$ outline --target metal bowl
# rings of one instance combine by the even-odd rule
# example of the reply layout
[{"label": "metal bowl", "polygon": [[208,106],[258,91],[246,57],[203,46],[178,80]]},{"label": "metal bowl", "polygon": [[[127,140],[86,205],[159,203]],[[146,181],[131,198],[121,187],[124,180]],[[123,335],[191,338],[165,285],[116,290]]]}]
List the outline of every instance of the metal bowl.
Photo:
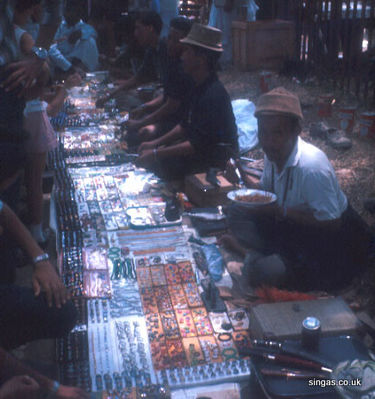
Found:
[{"label": "metal bowl", "polygon": [[[261,190],[253,189],[248,189],[244,188],[228,192],[227,196],[231,201],[241,206],[248,208],[254,208],[272,204],[277,201],[277,196],[273,193]],[[236,198],[239,196],[255,196],[259,195],[267,198],[267,201],[243,201]]]}]

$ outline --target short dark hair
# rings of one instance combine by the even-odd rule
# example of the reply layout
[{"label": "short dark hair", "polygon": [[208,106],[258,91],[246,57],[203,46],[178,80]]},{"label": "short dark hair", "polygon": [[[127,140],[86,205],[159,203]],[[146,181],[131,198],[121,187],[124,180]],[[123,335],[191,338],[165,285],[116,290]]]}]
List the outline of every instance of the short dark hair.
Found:
[{"label": "short dark hair", "polygon": [[42,0],[17,0],[15,9],[17,10],[15,11],[21,12],[41,3]]},{"label": "short dark hair", "polygon": [[218,65],[218,61],[221,55],[221,52],[219,52],[202,47],[194,45],[189,44],[193,49],[195,53],[195,54],[205,56],[208,64],[209,70],[213,72],[217,70]]},{"label": "short dark hair", "polygon": [[186,17],[182,16],[179,16],[172,19],[171,19],[170,23],[170,27],[179,31],[183,32],[185,36],[190,32],[192,25],[192,21]]},{"label": "short dark hair", "polygon": [[148,26],[152,26],[156,34],[160,35],[163,25],[162,19],[161,18],[159,14],[154,11],[145,11],[143,12],[142,12],[137,16],[136,21],[138,21],[143,25]]}]

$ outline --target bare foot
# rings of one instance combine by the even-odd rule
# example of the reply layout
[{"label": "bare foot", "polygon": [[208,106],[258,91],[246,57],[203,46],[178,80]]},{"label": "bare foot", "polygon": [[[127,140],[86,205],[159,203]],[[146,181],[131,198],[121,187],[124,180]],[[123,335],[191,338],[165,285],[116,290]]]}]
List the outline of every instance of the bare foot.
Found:
[{"label": "bare foot", "polygon": [[244,248],[234,236],[230,234],[225,234],[218,239],[218,244],[224,247],[229,250],[231,250],[243,256],[245,256],[247,252],[246,248]]}]

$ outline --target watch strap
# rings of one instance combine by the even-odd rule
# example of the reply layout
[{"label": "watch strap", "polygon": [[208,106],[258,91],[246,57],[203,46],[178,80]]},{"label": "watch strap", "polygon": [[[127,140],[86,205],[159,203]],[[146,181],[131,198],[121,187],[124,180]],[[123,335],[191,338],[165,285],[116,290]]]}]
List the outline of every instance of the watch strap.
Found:
[{"label": "watch strap", "polygon": [[42,253],[44,254],[39,255],[34,258],[33,259],[33,263],[36,264],[44,261],[49,260],[49,255],[46,253]]}]

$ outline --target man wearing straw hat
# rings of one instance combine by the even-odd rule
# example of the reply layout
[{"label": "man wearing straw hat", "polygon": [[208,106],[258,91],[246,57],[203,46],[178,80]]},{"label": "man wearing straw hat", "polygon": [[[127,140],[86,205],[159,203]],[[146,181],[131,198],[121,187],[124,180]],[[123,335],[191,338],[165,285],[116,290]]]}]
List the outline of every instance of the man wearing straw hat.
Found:
[{"label": "man wearing straw hat", "polygon": [[265,154],[264,170],[260,182],[241,172],[246,185],[251,188],[258,188],[275,193],[277,197],[276,204],[259,207],[250,211],[232,206],[229,213],[229,226],[237,241],[226,239],[223,243],[229,243],[244,255],[248,255],[247,248],[251,247],[267,255],[278,253],[284,262],[278,261],[271,257],[270,262],[249,260],[247,268],[252,285],[268,284],[279,285],[286,279],[288,285],[298,289],[336,289],[344,286],[363,269],[367,259],[368,246],[370,237],[367,226],[351,207],[336,178],[334,170],[325,154],[320,150],[299,137],[303,117],[298,97],[283,88],[277,88],[261,96],[258,101],[255,112],[258,122],[258,138]]},{"label": "man wearing straw hat", "polygon": [[160,138],[142,144],[139,149],[138,165],[154,170],[161,177],[172,179],[180,178],[187,174],[207,171],[209,167],[221,165],[232,153],[237,151],[237,129],[229,95],[215,73],[217,62],[222,52],[221,31],[218,29],[195,23],[190,32],[181,42],[187,45],[181,57],[185,73],[191,76],[194,84],[189,103],[183,120],[170,131]]}]

